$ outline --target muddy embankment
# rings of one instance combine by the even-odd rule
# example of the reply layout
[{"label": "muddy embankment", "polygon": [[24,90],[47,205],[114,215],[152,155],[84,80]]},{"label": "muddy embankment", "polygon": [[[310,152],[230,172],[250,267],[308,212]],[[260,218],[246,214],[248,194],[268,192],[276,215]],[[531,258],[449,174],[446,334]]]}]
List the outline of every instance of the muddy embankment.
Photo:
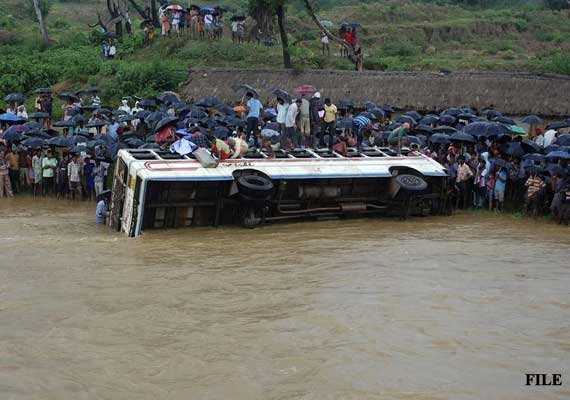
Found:
[{"label": "muddy embankment", "polygon": [[314,70],[303,71],[258,69],[254,70],[214,69],[191,69],[188,81],[183,86],[181,92],[187,100],[210,96],[215,96],[225,101],[239,100],[231,86],[237,84],[248,84],[258,89],[262,98],[266,100],[270,98],[272,89],[279,88],[291,91],[296,87],[303,84],[311,84],[318,88],[324,97],[330,97],[336,100],[348,98],[358,102],[368,100],[382,104],[387,104],[404,109],[414,109],[424,111],[441,110],[451,106],[468,106],[480,109],[492,107],[505,113],[515,115],[534,114],[557,117],[570,115],[570,77],[555,75],[504,72],[457,72],[447,73],[421,72],[365,72]]}]

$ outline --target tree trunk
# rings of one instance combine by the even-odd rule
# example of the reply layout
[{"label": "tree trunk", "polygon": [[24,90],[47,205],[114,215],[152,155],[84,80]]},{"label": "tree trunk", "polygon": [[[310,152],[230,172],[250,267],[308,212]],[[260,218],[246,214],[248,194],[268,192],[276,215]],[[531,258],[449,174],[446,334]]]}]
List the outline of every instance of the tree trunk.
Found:
[{"label": "tree trunk", "polygon": [[49,38],[48,33],[43,16],[41,11],[40,4],[40,0],[33,0],[33,3],[36,14],[38,20],[41,33],[44,44],[49,45]]},{"label": "tree trunk", "polygon": [[134,0],[128,0],[131,5],[143,20],[147,20],[151,19],[150,16],[145,13]]},{"label": "tree trunk", "polygon": [[156,4],[156,0],[151,0],[150,5],[151,5],[150,9],[151,15],[152,20],[155,27],[159,27],[160,25],[160,21],[159,21],[157,9]]},{"label": "tree trunk", "polygon": [[331,33],[326,27],[322,25],[320,21],[317,17],[311,4],[310,5],[310,0],[303,0],[307,11],[309,15],[313,20],[320,30],[331,40],[339,44],[344,47],[347,51],[351,60],[355,63],[356,70],[362,73],[363,69],[364,59],[363,53],[361,49],[357,53],[356,49],[343,39],[340,38]]},{"label": "tree trunk", "polygon": [[283,5],[281,5],[276,8],[276,11],[281,40],[283,53],[283,59],[284,67],[288,69],[293,68],[289,51],[288,39],[287,34],[285,27],[285,10]]}]

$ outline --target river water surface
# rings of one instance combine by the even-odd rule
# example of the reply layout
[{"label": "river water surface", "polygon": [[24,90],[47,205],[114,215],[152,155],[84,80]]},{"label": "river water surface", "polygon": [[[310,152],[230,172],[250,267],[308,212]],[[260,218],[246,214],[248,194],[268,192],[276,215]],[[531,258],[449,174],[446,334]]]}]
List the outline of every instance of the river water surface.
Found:
[{"label": "river water surface", "polygon": [[[13,200],[0,199],[0,399],[8,399],[386,399],[569,399],[570,391],[570,228],[548,223],[482,213],[402,221],[387,219],[319,222],[272,226],[249,231],[238,228],[152,231],[135,240],[94,225],[94,204],[20,198]],[[525,373],[562,373],[562,387],[525,387]]]}]

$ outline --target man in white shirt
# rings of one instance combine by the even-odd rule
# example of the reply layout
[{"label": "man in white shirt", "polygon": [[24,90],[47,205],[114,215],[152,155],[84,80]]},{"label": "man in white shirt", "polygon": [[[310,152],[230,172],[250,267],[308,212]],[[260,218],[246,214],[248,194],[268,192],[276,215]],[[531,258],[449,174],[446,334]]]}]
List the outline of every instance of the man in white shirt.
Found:
[{"label": "man in white shirt", "polygon": [[76,193],[80,195],[81,191],[80,178],[81,165],[79,161],[79,155],[75,154],[72,159],[69,163],[67,167],[67,172],[69,185],[69,189],[73,200],[75,200],[75,195]]},{"label": "man in white shirt", "polygon": [[287,112],[289,108],[289,103],[285,101],[285,100],[281,98],[277,98],[277,104],[276,108],[277,114],[276,121],[278,124],[279,128],[279,132],[281,135],[285,135],[285,122],[287,114]]},{"label": "man in white shirt", "polygon": [[302,103],[302,99],[298,99],[289,106],[287,113],[285,122],[286,138],[286,143],[285,143],[288,148],[294,148],[299,144],[297,128],[297,118],[299,114]]},{"label": "man in white shirt", "polygon": [[207,34],[210,39],[212,38],[213,24],[213,16],[212,14],[208,14],[204,16],[205,29]]},{"label": "man in white shirt", "polygon": [[543,133],[541,129],[536,129],[536,133],[537,135],[534,140],[534,141],[540,148],[544,148],[545,146],[545,139]]}]

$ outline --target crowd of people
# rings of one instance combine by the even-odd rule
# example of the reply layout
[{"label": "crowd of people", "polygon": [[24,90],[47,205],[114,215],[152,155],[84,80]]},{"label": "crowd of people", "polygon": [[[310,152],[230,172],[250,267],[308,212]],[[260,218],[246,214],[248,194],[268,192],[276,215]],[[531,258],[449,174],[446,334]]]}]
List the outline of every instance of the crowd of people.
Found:
[{"label": "crowd of people", "polygon": [[[170,5],[165,3],[158,10],[158,15],[160,27],[160,35],[164,37],[172,35],[178,36],[185,35],[190,35],[194,38],[203,38],[211,40],[218,40],[222,38],[224,27],[224,17],[223,13],[225,9],[221,7],[214,8],[210,7],[191,6],[187,8],[174,4]],[[245,38],[245,27],[244,25],[245,17],[236,16],[231,19],[232,35],[232,39],[236,42],[241,43]],[[145,44],[151,44],[155,36],[155,27],[152,20],[144,20],[142,26],[145,36],[144,40]]]},{"label": "crowd of people", "polygon": [[549,211],[562,220],[570,198],[568,160],[570,156],[570,135],[562,132],[570,126],[567,121],[547,125],[538,116],[525,117],[528,128],[522,128],[513,120],[492,109],[479,111],[468,108],[450,108],[439,113],[427,114],[412,111],[401,114],[392,108],[368,102],[357,104],[347,99],[334,102],[309,85],[295,88],[296,97],[281,89],[274,90],[270,101],[263,103],[255,89],[247,85],[236,85],[236,103],[228,104],[211,97],[185,103],[175,93],[166,92],[154,99],[124,98],[115,111],[102,105],[95,89],[58,94],[63,101],[63,120],[52,123],[53,96],[48,89],[39,89],[35,112],[28,115],[22,101],[10,103],[5,113],[0,115],[0,196],[18,194],[27,190],[37,196],[53,196],[64,199],[96,199],[110,185],[108,172],[120,148],[146,148],[188,155],[199,148],[206,148],[218,159],[253,157],[262,153],[266,157],[276,157],[278,152],[301,151],[315,147],[322,154],[349,156],[355,151],[364,154],[372,146],[394,155],[426,156],[444,165],[450,176],[450,197],[456,208],[474,207],[500,211],[521,208],[536,216]]}]

